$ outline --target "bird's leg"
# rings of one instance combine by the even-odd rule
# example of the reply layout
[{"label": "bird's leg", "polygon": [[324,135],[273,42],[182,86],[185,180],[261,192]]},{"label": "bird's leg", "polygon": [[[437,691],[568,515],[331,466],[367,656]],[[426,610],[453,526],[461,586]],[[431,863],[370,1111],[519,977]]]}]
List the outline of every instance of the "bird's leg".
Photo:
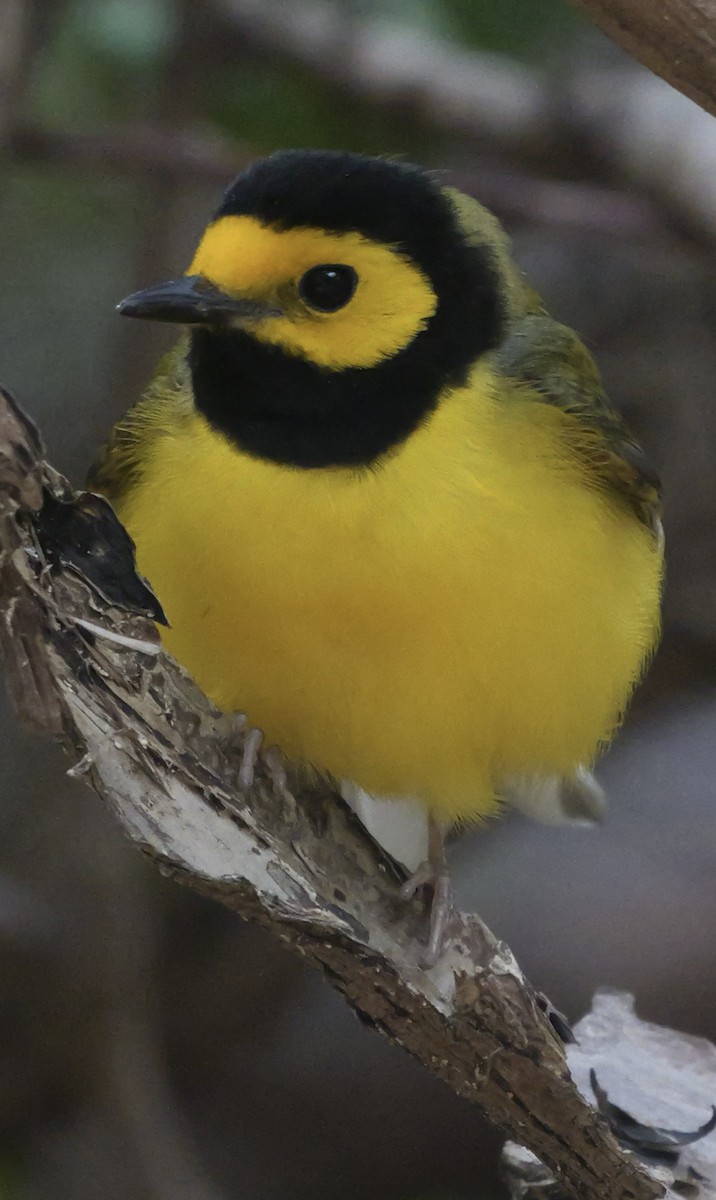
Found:
[{"label": "bird's leg", "polygon": [[400,888],[401,899],[408,900],[423,886],[428,885],[432,888],[428,947],[424,957],[426,965],[433,966],[441,955],[444,945],[446,928],[452,909],[452,892],[446,856],[443,830],[439,823],[431,816],[429,820],[428,835],[428,857]]}]

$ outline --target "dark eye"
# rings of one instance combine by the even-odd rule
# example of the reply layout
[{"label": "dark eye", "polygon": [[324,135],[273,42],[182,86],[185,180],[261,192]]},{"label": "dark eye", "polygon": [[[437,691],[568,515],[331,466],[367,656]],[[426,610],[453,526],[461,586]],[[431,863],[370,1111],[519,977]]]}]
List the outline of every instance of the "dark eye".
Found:
[{"label": "dark eye", "polygon": [[299,283],[299,292],[303,300],[312,307],[323,312],[333,312],[345,306],[354,294],[358,281],[358,276],[352,267],[342,264],[323,264],[312,268],[303,275]]}]

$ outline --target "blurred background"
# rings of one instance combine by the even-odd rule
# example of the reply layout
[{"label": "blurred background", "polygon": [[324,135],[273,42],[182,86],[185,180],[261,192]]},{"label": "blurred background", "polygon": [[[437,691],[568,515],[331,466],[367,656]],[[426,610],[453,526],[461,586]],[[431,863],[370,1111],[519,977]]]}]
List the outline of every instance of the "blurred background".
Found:
[{"label": "blurred background", "polygon": [[[334,147],[407,156],[433,167],[495,210],[513,235],[516,257],[558,316],[576,326],[599,359],[612,397],[622,406],[665,479],[669,562],[664,645],[600,776],[611,795],[611,814],[599,830],[543,829],[515,816],[464,837],[452,850],[459,898],[509,941],[530,976],[572,1020],[586,1010],[596,985],[629,988],[644,1017],[716,1038],[716,536],[716,328],[716,123],[621,53],[560,0],[28,0],[0,0],[0,377],[40,424],[53,461],[79,484],[99,442],[145,381],[167,331],[117,320],[113,305],[131,290],[183,271],[206,218],[232,175],[254,157],[284,146]],[[78,782],[68,781],[60,753],[24,734],[4,708],[0,714],[0,1199],[16,1200],[497,1200],[499,1140],[477,1113],[396,1049],[362,1027],[341,999],[261,932],[164,880],[128,846],[98,800]]]}]

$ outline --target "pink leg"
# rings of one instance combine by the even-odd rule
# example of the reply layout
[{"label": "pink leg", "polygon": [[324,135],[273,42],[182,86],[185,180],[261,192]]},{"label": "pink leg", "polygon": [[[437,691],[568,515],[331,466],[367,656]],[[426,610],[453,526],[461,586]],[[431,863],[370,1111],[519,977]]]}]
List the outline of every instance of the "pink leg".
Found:
[{"label": "pink leg", "polygon": [[444,948],[446,928],[453,907],[450,879],[446,858],[443,832],[441,826],[430,816],[429,825],[428,859],[418,867],[401,888],[401,899],[408,900],[423,886],[430,886],[432,890],[428,946],[424,958],[426,965],[431,966],[437,962]]}]

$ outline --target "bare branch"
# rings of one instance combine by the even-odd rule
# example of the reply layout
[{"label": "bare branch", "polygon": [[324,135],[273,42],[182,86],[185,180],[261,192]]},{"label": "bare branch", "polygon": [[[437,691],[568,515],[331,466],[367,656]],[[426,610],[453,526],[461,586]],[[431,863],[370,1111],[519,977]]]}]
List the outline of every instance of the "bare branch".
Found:
[{"label": "bare branch", "polygon": [[[712,184],[716,150],[716,128],[706,115],[647,73],[621,67],[578,68],[572,78],[559,78],[559,96],[542,76],[501,56],[465,50],[448,41],[374,20],[346,21],[345,13],[323,0],[297,0],[289,12],[281,0],[212,0],[212,8],[222,21],[227,45],[276,61],[297,62],[342,96],[349,90],[362,105],[390,106],[415,128],[432,126],[459,135],[479,148],[479,162],[456,173],[455,181],[501,215],[628,236],[663,236],[673,230],[712,243],[716,231],[716,208]],[[102,131],[45,129],[22,121],[20,114],[5,112],[0,102],[0,142],[15,159],[99,169],[158,181],[160,186],[199,180],[223,184],[259,153],[261,149],[216,136],[206,128],[182,129],[163,121],[129,124]],[[641,196],[602,186],[552,178],[555,159],[574,161],[575,145],[588,157],[595,146],[594,175],[601,179],[599,163],[615,166],[641,187]],[[496,161],[484,161],[487,146]],[[2,59],[0,55],[0,101],[2,97]]]},{"label": "bare branch", "polygon": [[534,1151],[573,1196],[588,1200],[652,1200],[664,1190],[633,1157],[621,1150],[594,1109],[584,1101],[569,1077],[563,1045],[545,1003],[525,980],[510,951],[476,916],[455,915],[448,951],[431,971],[421,965],[426,920],[417,903],[408,911],[399,901],[395,873],[325,782],[291,769],[287,786],[259,759],[255,784],[246,794],[239,785],[241,733],[235,721],[215,711],[177,664],[161,651],[149,613],[156,603],[133,571],[130,544],[107,504],[96,497],[78,495],[45,463],[35,431],[6,394],[0,394],[0,635],[10,689],[19,712],[38,730],[58,737],[75,758],[74,776],[82,776],[113,807],[130,837],[168,874],[265,926],[288,947],[318,967],[368,1023],[405,1048],[458,1093],[478,1104],[502,1130]]},{"label": "bare branch", "polygon": [[113,169],[125,174],[179,177],[185,182],[197,178],[223,184],[255,155],[235,142],[229,143],[207,133],[199,134],[154,124],[140,124],[115,127],[111,132],[101,131],[46,129],[34,125],[20,124],[8,131],[6,146],[16,159],[96,168]]},{"label": "bare branch", "polygon": [[[605,988],[595,993],[591,1011],[574,1026],[575,1042],[568,1047],[569,1067],[584,1096],[600,1093],[613,1128],[632,1146],[638,1143],[658,1166],[654,1169],[666,1186],[693,1200],[716,1200],[716,1138],[711,1134],[716,1114],[716,1047],[704,1039],[649,1023],[636,1016],[633,996]],[[502,1173],[515,1200],[559,1200],[563,1194],[554,1176],[524,1147],[508,1142],[503,1150]]]},{"label": "bare branch", "polygon": [[[295,0],[289,10],[282,0],[209,0],[238,46],[272,62],[294,62],[336,90],[336,96],[354,95],[364,105],[391,106],[404,123],[447,131],[475,149],[518,159],[523,168],[511,190],[501,183],[493,190],[488,179],[484,200],[490,204],[492,190],[507,196],[506,213],[514,203],[522,212],[574,213],[586,205],[585,224],[589,224],[598,208],[599,227],[605,228],[604,210],[585,194],[555,192],[560,185],[541,179],[519,199],[524,166],[535,176],[552,176],[557,161],[574,162],[579,154],[596,178],[607,182],[616,167],[643,190],[641,205],[654,198],[653,212],[665,207],[673,227],[712,241],[716,228],[716,206],[712,182],[716,152],[716,127],[705,114],[646,72],[637,71],[630,63],[590,68],[582,62],[556,80],[502,55],[467,49],[436,34],[368,16],[353,17],[329,0]],[[633,0],[634,9],[647,15],[655,29],[674,10],[698,9],[706,15],[691,36],[711,37],[716,26],[716,11],[708,0]],[[584,0],[584,8],[628,7],[628,0]],[[664,37],[664,54],[677,60],[678,51],[669,34]],[[713,56],[709,84],[716,95]],[[475,186],[474,195],[483,200],[482,188]]]},{"label": "bare branch", "polygon": [[36,0],[0,0],[0,144],[4,140],[6,133],[20,118],[23,101],[35,54],[41,41],[47,14],[40,12]]},{"label": "bare branch", "polygon": [[281,0],[211,0],[214,10],[223,15],[245,48],[301,63],[324,82],[336,84],[344,95],[351,92],[381,103],[396,103],[419,114],[425,122],[457,132],[494,136],[507,143],[539,138],[552,124],[552,96],[535,73],[525,66],[498,54],[477,53],[427,31],[396,22],[352,13],[349,7],[334,4],[331,0],[302,0],[289,6]]},{"label": "bare branch", "polygon": [[[23,67],[25,35],[25,26],[27,18],[27,10],[23,0],[0,0],[0,27],[4,33],[0,41],[0,115],[3,125],[11,122],[15,115],[16,98],[23,75]],[[0,128],[0,133],[4,133],[4,129]]]},{"label": "bare branch", "polygon": [[[6,143],[16,160],[116,171],[124,175],[158,178],[165,187],[168,179],[204,181],[224,185],[257,155],[247,146],[231,143],[210,135],[177,130],[158,124],[122,126],[108,132],[45,129],[25,124],[12,129]],[[658,209],[646,199],[596,185],[543,178],[517,168],[506,168],[492,162],[474,170],[446,171],[446,181],[475,196],[502,217],[610,233],[616,236],[641,237],[667,236],[669,229]]]},{"label": "bare branch", "polygon": [[710,113],[716,116],[716,9],[710,0],[576,0],[570,0],[574,5],[587,13],[602,30],[640,62]]}]

